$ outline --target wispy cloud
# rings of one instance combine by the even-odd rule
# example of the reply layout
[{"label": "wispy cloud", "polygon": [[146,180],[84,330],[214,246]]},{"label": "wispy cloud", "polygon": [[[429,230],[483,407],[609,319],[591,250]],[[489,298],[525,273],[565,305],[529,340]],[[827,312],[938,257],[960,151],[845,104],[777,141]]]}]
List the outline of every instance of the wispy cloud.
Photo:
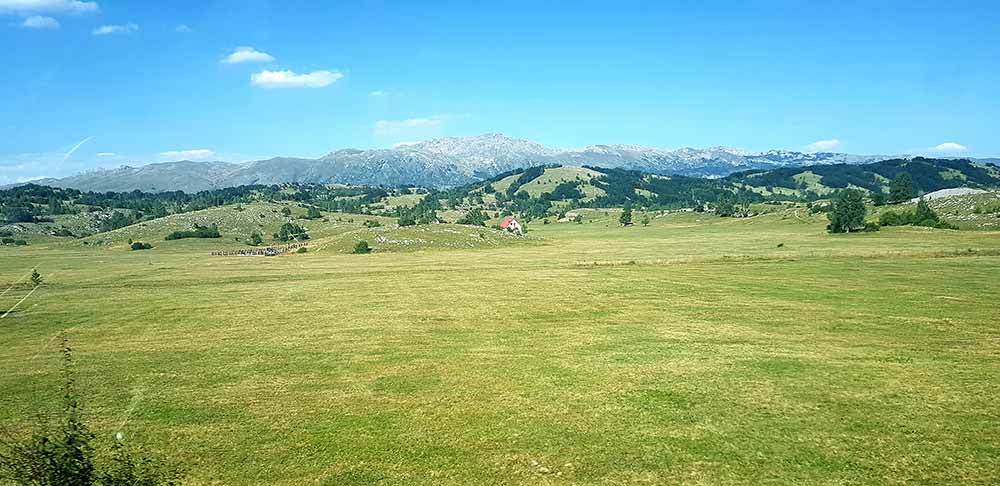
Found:
[{"label": "wispy cloud", "polygon": [[94,137],[87,137],[82,140],[72,147],[63,157],[64,162],[70,158],[81,146],[92,139]]},{"label": "wispy cloud", "polygon": [[29,15],[42,13],[57,14],[74,14],[95,13],[100,10],[98,4],[92,1],[66,0],[0,0],[0,14],[6,14]]},{"label": "wispy cloud", "polygon": [[956,153],[968,151],[967,147],[956,142],[945,142],[929,149],[931,152],[944,153]]},{"label": "wispy cloud", "polygon": [[46,16],[33,15],[28,17],[23,21],[22,26],[26,28],[39,29],[57,29],[60,27],[60,23],[54,18]]},{"label": "wispy cloud", "polygon": [[380,97],[384,97],[389,95],[389,91],[380,90],[370,91],[369,96],[375,98]]},{"label": "wispy cloud", "polygon": [[135,32],[139,30],[139,25],[132,23],[121,25],[104,25],[94,29],[91,31],[92,35],[99,36],[115,34],[125,34]]},{"label": "wispy cloud", "polygon": [[265,88],[320,88],[328,86],[334,83],[345,76],[341,72],[322,70],[303,74],[296,73],[290,70],[278,71],[273,71],[265,70],[251,75],[251,81],[253,85]]},{"label": "wispy cloud", "polygon": [[838,139],[831,139],[827,140],[819,140],[808,145],[806,150],[809,152],[826,152],[834,150],[841,145],[841,141]]},{"label": "wispy cloud", "polygon": [[184,24],[180,24],[175,27],[175,32],[182,33],[190,33],[194,31],[188,26]]},{"label": "wispy cloud", "polygon": [[159,154],[160,157],[166,159],[178,159],[201,160],[213,157],[215,156],[215,152],[209,149],[189,149],[185,150],[177,150],[161,152]]},{"label": "wispy cloud", "polygon": [[380,120],[376,121],[373,128],[375,135],[382,136],[392,136],[399,135],[418,134],[431,132],[442,127],[447,121],[459,118],[466,118],[470,116],[469,114],[438,114],[433,116],[413,118],[398,120]]},{"label": "wispy cloud", "polygon": [[95,155],[99,157],[112,157],[117,155],[116,153],[110,152],[99,152]]},{"label": "wispy cloud", "polygon": [[230,54],[224,58],[221,62],[228,64],[232,64],[258,62],[271,62],[275,60],[274,57],[264,52],[259,51],[252,47],[245,46],[241,47],[238,47]]}]

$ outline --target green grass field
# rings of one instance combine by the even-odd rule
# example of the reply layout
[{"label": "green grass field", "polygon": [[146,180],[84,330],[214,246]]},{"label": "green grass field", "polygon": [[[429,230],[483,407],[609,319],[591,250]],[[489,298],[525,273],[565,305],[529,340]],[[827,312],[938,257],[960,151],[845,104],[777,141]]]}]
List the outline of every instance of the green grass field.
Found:
[{"label": "green grass field", "polygon": [[[189,484],[425,484],[998,484],[1000,468],[1000,232],[897,227],[870,234],[827,235],[824,217],[793,208],[742,220],[691,213],[656,216],[648,227],[617,228],[615,212],[588,212],[585,224],[531,224],[529,241],[474,245],[434,245],[358,256],[331,250],[364,220],[315,222],[318,251],[270,258],[210,258],[211,241],[154,241],[154,250],[129,252],[120,244],[83,246],[77,240],[0,249],[0,292],[21,280],[36,266],[47,282],[0,322],[0,426],[14,433],[30,429],[36,413],[60,406],[58,333],[72,339],[89,422],[104,440],[122,429],[128,440],[185,464]],[[0,306],[7,310],[30,291],[22,282],[0,297]],[[477,238],[479,230],[458,228],[453,241]],[[268,211],[263,223],[269,231],[278,220]]]}]

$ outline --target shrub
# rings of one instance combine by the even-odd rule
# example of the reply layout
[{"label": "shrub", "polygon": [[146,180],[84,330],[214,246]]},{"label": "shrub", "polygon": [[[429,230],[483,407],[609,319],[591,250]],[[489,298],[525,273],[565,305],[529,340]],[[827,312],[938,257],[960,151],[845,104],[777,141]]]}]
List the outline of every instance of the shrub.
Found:
[{"label": "shrub", "polygon": [[132,251],[145,250],[152,249],[153,247],[152,245],[148,243],[138,242],[133,242],[130,246]]},{"label": "shrub", "polygon": [[190,238],[220,238],[221,235],[216,224],[209,226],[202,226],[196,223],[191,230],[176,231],[171,233],[165,237],[165,240],[174,240]]},{"label": "shrub", "polygon": [[380,222],[375,220],[366,220],[363,222],[363,226],[369,228],[381,227],[382,226]]},{"label": "shrub", "polygon": [[371,252],[372,250],[367,241],[362,240],[355,244],[353,249],[353,253],[358,254],[366,254]]},{"label": "shrub", "polygon": [[921,198],[913,211],[888,211],[880,215],[879,226],[903,226],[907,225],[936,228],[941,229],[958,229],[957,226],[940,219],[939,215]]},{"label": "shrub", "polygon": [[412,215],[407,213],[400,216],[398,222],[399,226],[403,227],[408,226],[416,225],[416,220]]},{"label": "shrub", "polygon": [[249,236],[248,244],[252,246],[258,246],[263,244],[263,240],[262,235],[258,232],[254,232]]}]

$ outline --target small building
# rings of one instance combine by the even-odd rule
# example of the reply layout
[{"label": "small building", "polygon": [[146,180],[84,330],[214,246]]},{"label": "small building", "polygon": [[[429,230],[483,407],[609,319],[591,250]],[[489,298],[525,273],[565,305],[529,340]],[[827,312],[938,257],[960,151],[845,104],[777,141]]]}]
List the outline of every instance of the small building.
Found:
[{"label": "small building", "polygon": [[523,235],[523,228],[521,224],[512,216],[508,216],[503,219],[500,225],[500,229],[519,235]]}]

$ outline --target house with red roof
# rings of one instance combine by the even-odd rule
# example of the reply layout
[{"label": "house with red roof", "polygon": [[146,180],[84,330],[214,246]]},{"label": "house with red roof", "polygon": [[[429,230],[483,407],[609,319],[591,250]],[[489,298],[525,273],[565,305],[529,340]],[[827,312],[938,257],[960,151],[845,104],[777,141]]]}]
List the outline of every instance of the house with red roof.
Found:
[{"label": "house with red roof", "polygon": [[523,228],[521,224],[512,216],[508,216],[503,219],[500,225],[500,229],[519,235],[523,235]]}]

